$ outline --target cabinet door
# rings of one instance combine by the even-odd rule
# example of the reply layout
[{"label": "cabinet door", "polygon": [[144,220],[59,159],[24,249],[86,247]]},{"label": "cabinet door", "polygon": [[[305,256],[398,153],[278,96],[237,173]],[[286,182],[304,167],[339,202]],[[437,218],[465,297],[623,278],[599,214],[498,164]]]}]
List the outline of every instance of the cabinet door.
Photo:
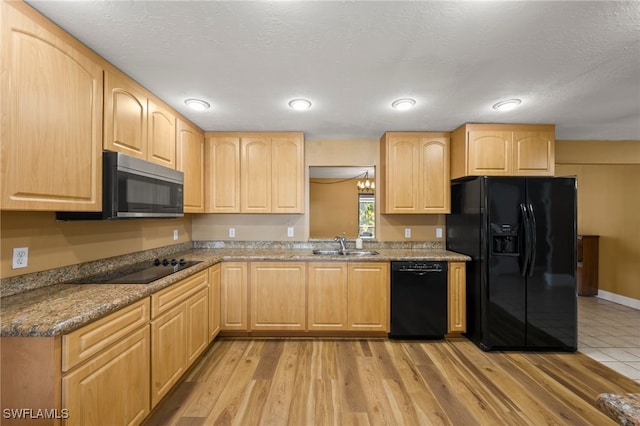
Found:
[{"label": "cabinet door", "polygon": [[449,138],[431,138],[427,137],[421,139],[419,147],[420,151],[420,174],[419,182],[421,186],[420,197],[419,196],[420,206],[419,211],[423,213],[450,213],[450,183]]},{"label": "cabinet door", "polygon": [[348,263],[348,322],[350,330],[371,331],[389,332],[390,292],[389,279],[389,263],[371,263]]},{"label": "cabinet door", "polygon": [[221,266],[220,309],[221,330],[248,331],[248,296],[248,268],[246,262],[224,262]]},{"label": "cabinet door", "polygon": [[184,172],[184,213],[204,213],[204,134],[198,129],[178,118],[177,151],[177,170]]},{"label": "cabinet door", "polygon": [[145,91],[132,80],[122,73],[117,72],[105,71],[104,149],[123,153],[137,158],[146,159],[147,145],[147,99]]},{"label": "cabinet door", "polygon": [[419,172],[419,164],[418,137],[405,135],[391,135],[386,138],[385,154],[385,167],[383,187],[383,213],[419,213],[418,197],[420,193]]},{"label": "cabinet door", "polygon": [[448,267],[448,333],[461,333],[466,331],[466,271],[464,262],[449,262]]},{"label": "cabinet door", "polygon": [[206,175],[205,187],[206,191],[206,212],[211,213],[240,213],[240,137],[208,137],[205,144],[206,159],[205,163]]},{"label": "cabinet door", "polygon": [[221,267],[219,263],[209,268],[209,342],[211,342],[218,334],[220,330],[220,294],[221,272]]},{"label": "cabinet door", "polygon": [[311,261],[308,265],[308,305],[307,322],[309,330],[347,330],[347,302],[348,298],[347,283],[347,263],[333,262],[320,263]]},{"label": "cabinet door", "polygon": [[513,131],[513,174],[528,176],[534,175],[553,176],[555,168],[555,136],[554,131]]},{"label": "cabinet door", "polygon": [[180,378],[186,370],[186,356],[187,352],[185,303],[181,303],[151,322],[151,407],[155,406]]},{"label": "cabinet door", "polygon": [[292,136],[290,137],[276,137],[272,138],[272,190],[271,213],[304,213],[304,148],[302,136]]},{"label": "cabinet door", "polygon": [[176,119],[171,110],[156,103],[149,99],[148,104],[148,134],[147,159],[157,164],[174,169],[176,168]]},{"label": "cabinet door", "polygon": [[241,139],[241,213],[271,213],[272,180],[271,165],[271,143],[269,138],[263,137],[250,137]]},{"label": "cabinet door", "polygon": [[201,290],[190,298],[185,302],[186,318],[186,343],[187,355],[186,357],[187,367],[191,365],[206,348],[209,342],[209,289],[208,287]]},{"label": "cabinet door", "polygon": [[65,425],[117,425],[140,424],[150,411],[149,394],[149,327],[143,327],[133,333],[63,377],[62,382],[62,407],[69,409],[69,418],[65,420]]},{"label": "cabinet door", "polygon": [[2,65],[0,108],[2,119],[0,138],[2,142],[2,165],[1,169],[2,193],[0,208],[8,210],[35,210],[100,211],[102,203],[102,93],[103,83],[102,68],[90,58],[71,46],[71,36],[52,26],[46,27],[34,22],[15,9],[7,2],[1,2],[0,61]]},{"label": "cabinet door", "polygon": [[255,262],[250,265],[251,307],[251,331],[262,330],[305,330],[305,264],[301,262],[282,263],[278,262]]},{"label": "cabinet door", "polygon": [[512,133],[509,131],[503,131],[480,130],[468,132],[468,149],[467,153],[468,157],[468,175],[486,175],[501,176],[511,174],[511,161]]}]

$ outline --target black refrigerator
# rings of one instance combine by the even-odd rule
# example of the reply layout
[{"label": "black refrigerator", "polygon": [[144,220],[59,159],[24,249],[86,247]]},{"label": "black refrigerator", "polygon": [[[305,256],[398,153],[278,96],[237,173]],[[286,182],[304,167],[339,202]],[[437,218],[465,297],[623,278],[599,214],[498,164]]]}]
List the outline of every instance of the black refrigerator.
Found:
[{"label": "black refrigerator", "polygon": [[446,217],[447,249],[470,256],[473,260],[467,263],[467,337],[484,350],[577,351],[576,233],[576,178],[534,177],[482,177],[454,179],[451,185],[451,214]]}]

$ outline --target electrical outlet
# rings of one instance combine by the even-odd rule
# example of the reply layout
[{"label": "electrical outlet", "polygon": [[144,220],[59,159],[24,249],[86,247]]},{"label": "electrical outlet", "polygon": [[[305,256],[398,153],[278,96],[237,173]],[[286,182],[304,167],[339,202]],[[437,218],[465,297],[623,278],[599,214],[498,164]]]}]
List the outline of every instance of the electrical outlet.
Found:
[{"label": "electrical outlet", "polygon": [[28,265],[28,247],[21,247],[19,248],[13,248],[13,252],[12,269],[26,268]]},{"label": "electrical outlet", "polygon": [[436,228],[436,238],[442,238],[443,236],[443,232],[442,228]]},{"label": "electrical outlet", "polygon": [[287,230],[287,237],[294,237],[294,227],[288,227]]},{"label": "electrical outlet", "polygon": [[404,233],[405,238],[411,238],[411,228],[405,228]]},{"label": "electrical outlet", "polygon": [[178,240],[179,236],[178,230],[176,229],[174,229],[173,232],[173,241]]},{"label": "electrical outlet", "polygon": [[229,228],[229,237],[231,238],[235,238],[236,232],[235,233],[235,228]]}]

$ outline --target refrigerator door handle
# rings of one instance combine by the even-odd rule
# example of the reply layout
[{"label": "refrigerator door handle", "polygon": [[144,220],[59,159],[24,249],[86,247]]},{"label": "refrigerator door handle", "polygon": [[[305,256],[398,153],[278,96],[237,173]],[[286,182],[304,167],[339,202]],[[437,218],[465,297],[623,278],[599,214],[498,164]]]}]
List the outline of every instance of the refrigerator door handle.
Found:
[{"label": "refrigerator door handle", "polygon": [[533,270],[535,262],[536,256],[536,237],[537,233],[535,215],[533,206],[530,202],[528,205],[530,228],[530,250],[529,271],[528,275],[530,278],[533,274]]},{"label": "refrigerator door handle", "polygon": [[520,209],[522,214],[522,218],[524,227],[524,254],[521,253],[521,256],[523,256],[521,268],[521,276],[526,277],[528,269],[530,257],[531,257],[530,231],[530,222],[528,217],[528,213],[526,205],[524,203],[520,203]]}]

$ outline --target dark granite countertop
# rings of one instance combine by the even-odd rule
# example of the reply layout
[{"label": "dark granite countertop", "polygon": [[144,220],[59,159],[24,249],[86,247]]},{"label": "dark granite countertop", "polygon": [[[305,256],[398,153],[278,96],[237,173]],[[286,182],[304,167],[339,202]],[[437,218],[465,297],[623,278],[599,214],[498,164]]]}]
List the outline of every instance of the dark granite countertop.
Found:
[{"label": "dark granite countertop", "polygon": [[339,261],[362,262],[410,260],[469,261],[469,257],[441,249],[374,249],[380,254],[371,256],[357,257],[314,255],[310,249],[246,248],[196,248],[174,255],[187,260],[201,260],[202,262],[161,279],[148,284],[54,284],[0,298],[1,336],[24,336],[39,337],[54,336],[68,333],[99,318],[116,311],[196,273],[222,261]]}]

